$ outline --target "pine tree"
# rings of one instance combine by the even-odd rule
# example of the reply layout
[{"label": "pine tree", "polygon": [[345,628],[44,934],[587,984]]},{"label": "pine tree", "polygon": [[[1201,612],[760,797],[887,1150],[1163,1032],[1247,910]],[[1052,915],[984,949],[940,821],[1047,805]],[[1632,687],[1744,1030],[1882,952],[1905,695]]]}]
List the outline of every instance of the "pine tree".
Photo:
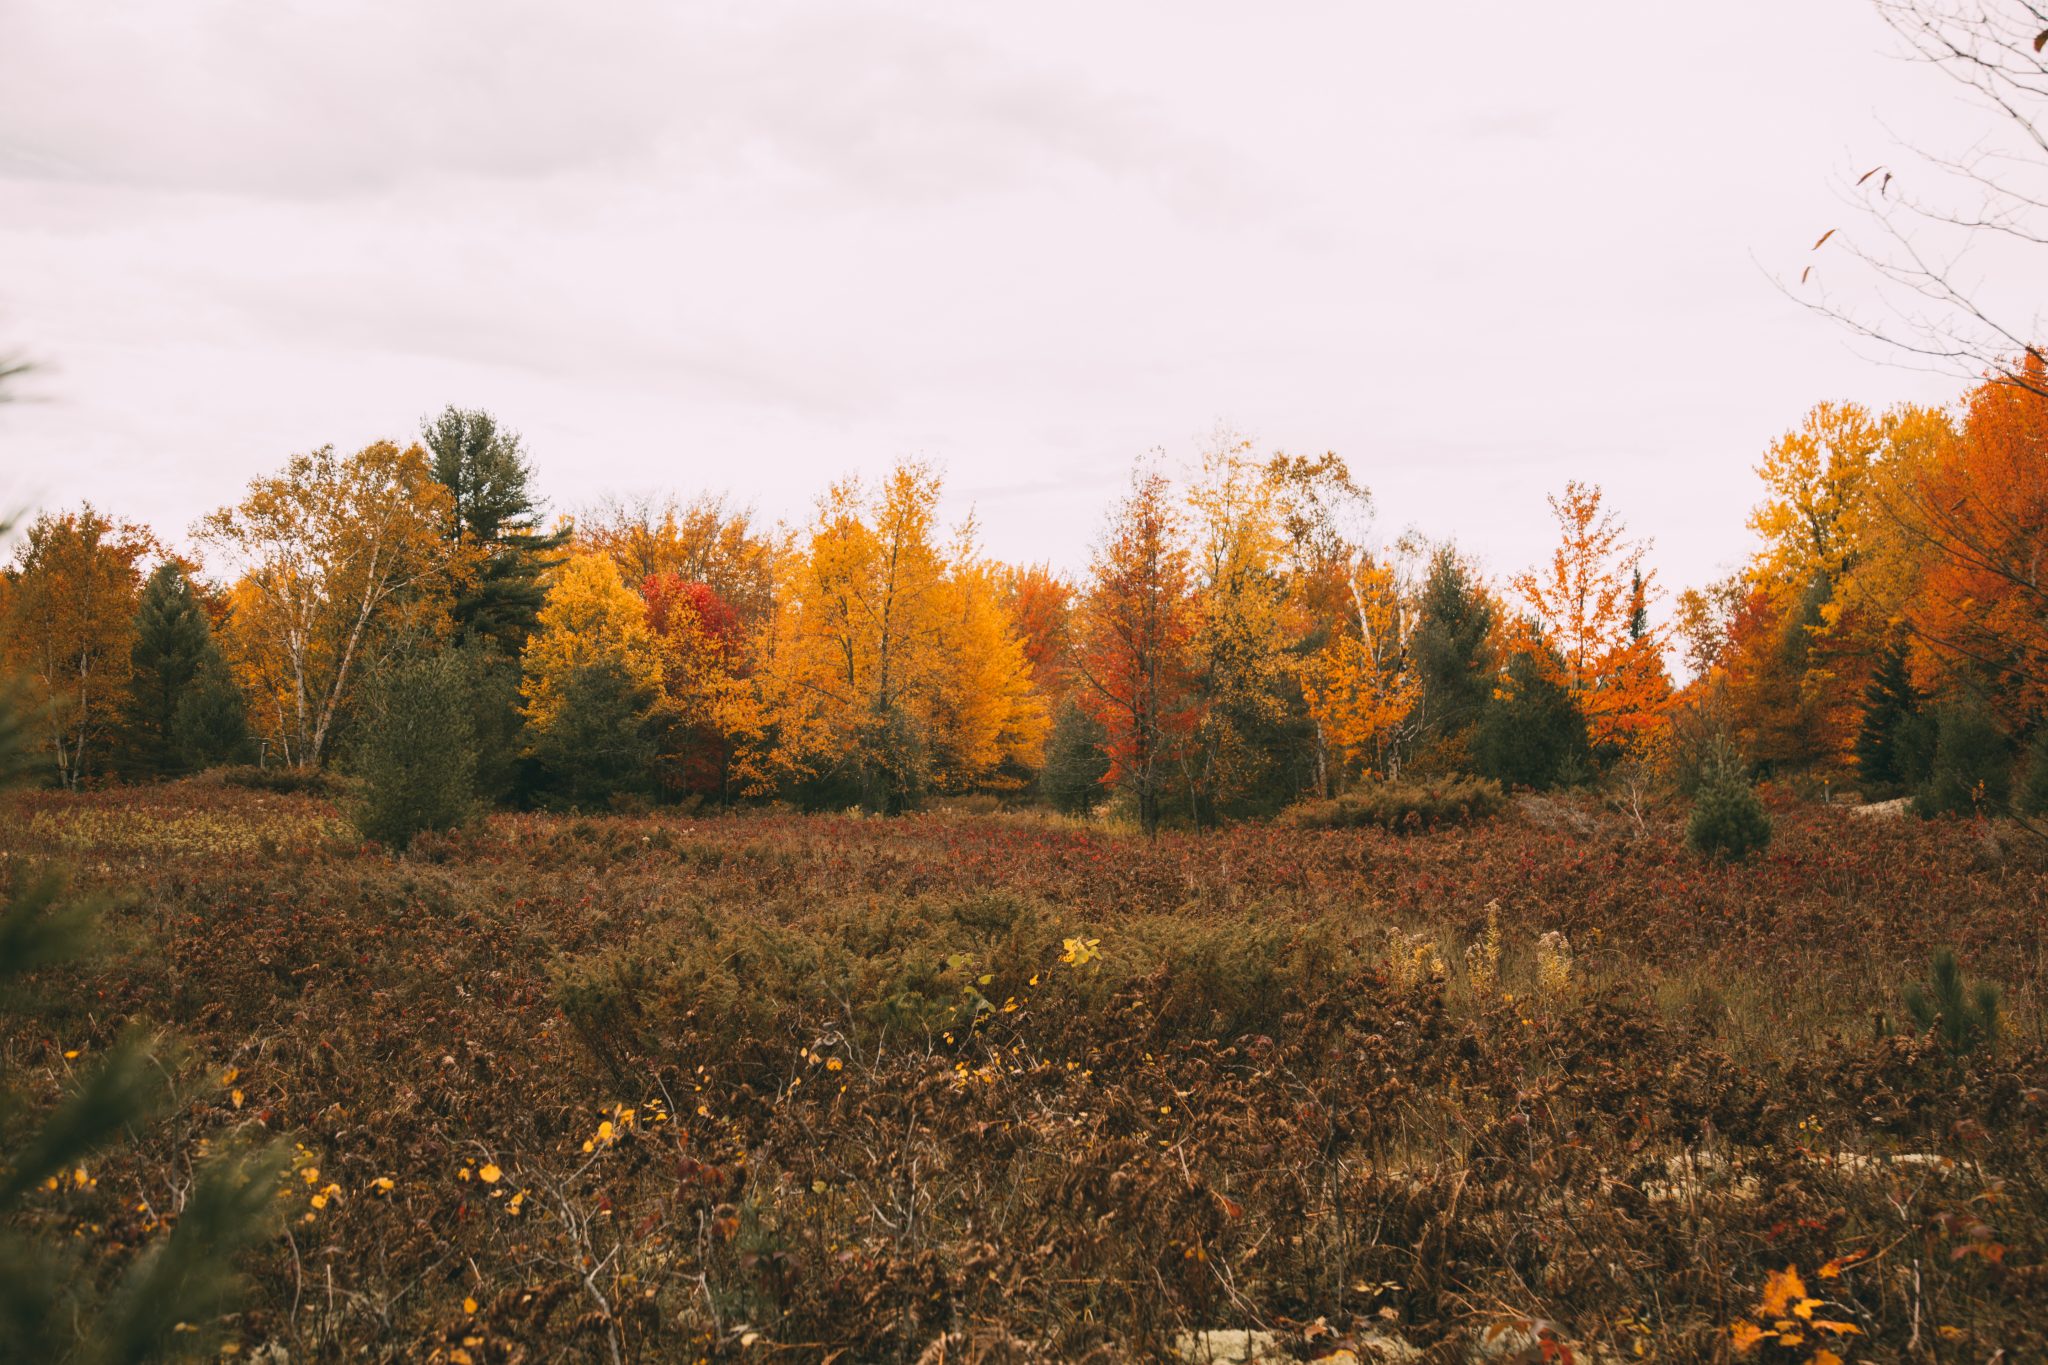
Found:
[{"label": "pine tree", "polygon": [[473,680],[465,658],[457,650],[442,650],[393,661],[369,685],[356,766],[366,786],[354,820],[361,833],[403,852],[419,833],[455,828],[471,816],[476,806],[477,742],[472,722]]},{"label": "pine tree", "polygon": [[1910,678],[1905,641],[1896,638],[1884,650],[1864,694],[1864,707],[1854,754],[1861,779],[1876,790],[1895,790],[1910,780],[1902,748],[1905,726],[1920,713],[1921,699]]},{"label": "pine tree", "polygon": [[434,477],[449,490],[455,504],[448,534],[463,549],[478,557],[470,578],[459,590],[452,611],[459,639],[487,641],[508,658],[517,657],[534,628],[546,594],[545,573],[566,541],[566,533],[542,533],[538,528],[539,510],[530,491],[531,467],[518,434],[502,429],[488,412],[447,407],[438,417],[422,423],[422,438],[432,457]]},{"label": "pine tree", "polygon": [[1421,685],[1423,723],[1434,736],[1456,735],[1472,726],[1493,696],[1494,678],[1489,641],[1494,622],[1494,608],[1454,549],[1446,545],[1434,553],[1417,608],[1419,620],[1408,644]]},{"label": "pine tree", "polygon": [[1506,785],[1541,789],[1582,781],[1591,772],[1591,752],[1586,719],[1573,696],[1557,680],[1559,669],[1553,659],[1548,668],[1528,652],[1517,652],[1510,661],[1501,694],[1486,705],[1472,738],[1472,757],[1477,771]]},{"label": "pine tree", "polygon": [[[0,1058],[0,1206],[0,1360],[144,1361],[196,1349],[193,1327],[216,1315],[234,1295],[234,1256],[259,1234],[272,1208],[282,1165],[278,1148],[237,1149],[202,1162],[171,1234],[143,1256],[105,1294],[96,1291],[84,1244],[46,1231],[47,1223],[22,1214],[31,1193],[82,1165],[93,1153],[130,1135],[171,1102],[165,1049],[138,1031],[118,1042],[88,1068],[82,1081],[44,1114],[25,1095],[11,1057]],[[34,971],[45,993],[61,981],[61,964],[87,956],[95,947],[97,904],[71,894],[56,871],[17,867],[0,884],[0,1009],[19,1011],[34,1008],[22,978]],[[30,740],[24,689],[0,678],[0,788],[25,777]]]},{"label": "pine tree", "polygon": [[1922,816],[1996,814],[2007,810],[2011,793],[2011,753],[2005,738],[1998,730],[1986,706],[1972,698],[1942,706],[1936,714],[1936,735],[1930,775],[1914,796],[1914,811]]},{"label": "pine tree", "polygon": [[154,571],[143,588],[138,607],[129,696],[122,728],[122,770],[131,777],[159,778],[173,776],[238,756],[247,741],[242,701],[228,674],[204,610],[182,567],[169,561]]}]

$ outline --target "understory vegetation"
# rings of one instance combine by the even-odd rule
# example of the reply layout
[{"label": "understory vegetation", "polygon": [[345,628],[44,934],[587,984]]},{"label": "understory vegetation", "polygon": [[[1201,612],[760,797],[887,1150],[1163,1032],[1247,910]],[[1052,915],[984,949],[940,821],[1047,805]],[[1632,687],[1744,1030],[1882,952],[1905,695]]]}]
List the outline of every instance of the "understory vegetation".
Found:
[{"label": "understory vegetation", "polygon": [[43,1105],[134,1027],[174,1026],[194,1064],[168,1117],[25,1198],[21,1218],[75,1247],[109,1285],[163,1232],[205,1153],[275,1142],[293,1155],[237,1310],[197,1326],[253,1360],[1127,1360],[1176,1356],[1187,1332],[1254,1328],[1306,1357],[1413,1347],[1440,1361],[1506,1342],[1528,1359],[2029,1360],[2048,1354],[2048,1158],[2040,855],[1991,821],[1876,819],[1763,793],[1776,834],[1743,862],[1694,855],[1681,803],[1634,812],[1579,796],[1520,796],[1486,821],[1404,834],[1375,818],[1326,829],[1246,826],[1145,838],[1054,815],[493,815],[448,833],[421,832],[403,859],[363,845],[332,798],[196,779],[148,788],[23,796],[0,825],[0,869],[68,861],[84,893],[111,895],[103,957],[35,972],[46,1008],[6,1022],[0,1045],[26,1099]]}]

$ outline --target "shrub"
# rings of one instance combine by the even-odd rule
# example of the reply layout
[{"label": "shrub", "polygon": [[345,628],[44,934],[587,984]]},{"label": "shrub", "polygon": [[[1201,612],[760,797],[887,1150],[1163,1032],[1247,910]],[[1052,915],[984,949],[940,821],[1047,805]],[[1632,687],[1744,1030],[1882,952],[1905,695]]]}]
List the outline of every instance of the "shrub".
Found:
[{"label": "shrub", "polygon": [[476,745],[471,716],[470,672],[461,656],[450,650],[400,660],[382,671],[367,690],[367,714],[355,764],[365,786],[352,818],[364,836],[404,851],[419,833],[453,828],[467,820],[475,809]]},{"label": "shrub", "polygon": [[1468,823],[1492,817],[1502,808],[1505,798],[1499,782],[1469,775],[1430,780],[1381,782],[1330,799],[1300,803],[1282,813],[1281,822],[1289,827],[1307,829],[1375,826],[1399,833]]},{"label": "shrub", "polygon": [[1937,713],[1932,766],[1927,780],[1914,795],[1913,810],[1924,817],[1998,813],[2008,808],[2011,792],[2011,761],[2008,745],[1981,704],[1966,702],[1945,706]]},{"label": "shrub", "polygon": [[1731,748],[1725,746],[1699,788],[1686,829],[1688,845],[1700,855],[1738,861],[1769,844],[1773,824]]},{"label": "shrub", "polygon": [[1950,1053],[1959,1055],[1996,1041],[2000,1025],[2000,997],[1997,988],[1982,981],[1973,986],[1965,980],[1953,951],[1943,947],[1933,955],[1930,983],[1909,985],[1902,994],[1908,1014],[1922,1031],[1938,1029],[1939,1039]]}]

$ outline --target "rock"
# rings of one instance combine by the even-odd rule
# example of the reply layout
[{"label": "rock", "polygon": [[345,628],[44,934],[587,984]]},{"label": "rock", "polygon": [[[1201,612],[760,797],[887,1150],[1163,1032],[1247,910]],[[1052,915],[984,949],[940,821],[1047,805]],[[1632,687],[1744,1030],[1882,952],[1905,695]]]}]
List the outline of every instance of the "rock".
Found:
[{"label": "rock", "polygon": [[1847,809],[1857,817],[1882,819],[1901,818],[1907,814],[1910,806],[1910,798],[1901,797],[1895,799],[1851,806]]}]

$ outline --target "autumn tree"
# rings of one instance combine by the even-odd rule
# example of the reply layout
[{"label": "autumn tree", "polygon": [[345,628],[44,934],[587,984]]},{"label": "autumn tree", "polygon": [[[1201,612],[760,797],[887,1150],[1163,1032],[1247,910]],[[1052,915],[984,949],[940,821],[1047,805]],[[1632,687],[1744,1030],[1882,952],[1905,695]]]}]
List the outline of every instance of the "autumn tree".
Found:
[{"label": "autumn tree", "polygon": [[787,557],[773,617],[754,654],[752,701],[735,712],[747,717],[745,771],[756,790],[845,780],[863,806],[884,813],[907,809],[929,786],[957,790],[991,777],[1006,760],[1032,761],[1046,727],[1043,705],[1032,690],[1028,660],[993,573],[976,559],[969,526],[950,548],[940,544],[937,522],[940,478],[925,465],[904,464],[871,491],[855,479],[835,484],[822,500],[802,544]]},{"label": "autumn tree", "polygon": [[1886,501],[1886,511],[1923,552],[1923,567],[1900,614],[1916,643],[1916,675],[1929,689],[1973,689],[1992,699],[1999,717],[2016,727],[2048,711],[2048,580],[2041,572],[2043,548],[2048,542],[2048,380],[2042,361],[2036,357],[2020,367],[2037,381],[2033,387],[1991,380],[1971,391],[1958,435]]},{"label": "autumn tree", "polygon": [[431,457],[434,478],[448,491],[450,505],[446,533],[456,545],[464,572],[450,609],[457,640],[482,640],[508,658],[516,658],[534,628],[545,593],[545,574],[567,537],[566,532],[544,532],[539,525],[540,511],[531,490],[532,469],[519,435],[503,428],[489,412],[446,407],[437,417],[422,422],[421,439]]},{"label": "autumn tree", "polygon": [[157,551],[152,537],[141,527],[111,519],[87,504],[75,512],[44,514],[29,526],[6,575],[5,636],[0,638],[0,666],[27,676],[43,720],[47,751],[54,777],[69,788],[107,766],[133,672],[132,651],[143,561]]},{"label": "autumn tree", "polygon": [[574,538],[579,547],[611,557],[626,582],[635,585],[660,576],[704,585],[735,612],[742,626],[750,629],[767,616],[774,605],[777,545],[757,530],[751,510],[707,493],[687,502],[647,497],[611,498],[577,515]]},{"label": "autumn tree", "polygon": [[[1379,686],[1368,674],[1392,656],[1366,643],[1369,638],[1383,643],[1399,632],[1370,634],[1370,615],[1359,592],[1361,575],[1370,560],[1364,542],[1372,520],[1372,499],[1339,456],[1329,452],[1313,457],[1276,454],[1265,463],[1264,475],[1278,532],[1278,564],[1285,587],[1282,631],[1291,693],[1282,693],[1289,714],[1301,713],[1306,721],[1307,750],[1306,781],[1295,784],[1328,795],[1351,759],[1368,752],[1381,757],[1379,738],[1365,738],[1358,729],[1359,704]],[[1334,732],[1339,705],[1345,708],[1348,737]]]},{"label": "autumn tree", "polygon": [[1084,708],[1102,727],[1110,760],[1106,781],[1129,791],[1146,834],[1156,833],[1172,768],[1195,722],[1194,665],[1191,655],[1198,619],[1188,554],[1166,479],[1157,473],[1138,472],[1128,495],[1117,505],[1091,565],[1090,577],[1074,620],[1074,664]]},{"label": "autumn tree", "polygon": [[1399,775],[1400,750],[1423,695],[1420,677],[1413,668],[1409,648],[1410,615],[1402,588],[1389,562],[1360,554],[1350,573],[1351,619],[1301,665],[1302,683],[1310,711],[1340,758],[1343,770],[1368,777],[1389,778]]},{"label": "autumn tree", "polygon": [[1655,592],[1655,573],[1645,567],[1646,546],[1628,539],[1623,525],[1612,512],[1603,510],[1600,488],[1571,480],[1562,495],[1549,500],[1562,536],[1547,565],[1515,576],[1511,584],[1527,604],[1545,648],[1526,651],[1538,666],[1559,669],[1558,681],[1585,716],[1593,746],[1612,753],[1642,754],[1655,737],[1669,686],[1661,661],[1661,634],[1648,620],[1648,606]]},{"label": "autumn tree", "polygon": [[1293,794],[1282,763],[1289,661],[1288,585],[1280,569],[1283,538],[1276,484],[1247,441],[1225,437],[1204,454],[1199,475],[1187,494],[1196,608],[1192,652],[1197,703],[1194,729],[1182,751],[1189,798],[1195,819],[1205,822],[1258,805]]},{"label": "autumn tree", "polygon": [[650,575],[638,585],[649,627],[662,661],[662,691],[668,723],[662,763],[662,782],[671,789],[703,795],[723,790],[731,751],[725,732],[726,716],[743,672],[745,638],[737,612],[704,582],[689,582],[672,573]]},{"label": "autumn tree", "polygon": [[447,633],[454,590],[473,562],[467,549],[446,534],[453,515],[453,496],[437,481],[424,448],[379,442],[345,458],[329,447],[292,457],[279,474],[254,480],[242,502],[214,512],[194,532],[240,574],[230,594],[229,654],[258,719],[267,725],[284,761],[301,766],[320,765],[362,668],[383,658],[395,641]]}]

